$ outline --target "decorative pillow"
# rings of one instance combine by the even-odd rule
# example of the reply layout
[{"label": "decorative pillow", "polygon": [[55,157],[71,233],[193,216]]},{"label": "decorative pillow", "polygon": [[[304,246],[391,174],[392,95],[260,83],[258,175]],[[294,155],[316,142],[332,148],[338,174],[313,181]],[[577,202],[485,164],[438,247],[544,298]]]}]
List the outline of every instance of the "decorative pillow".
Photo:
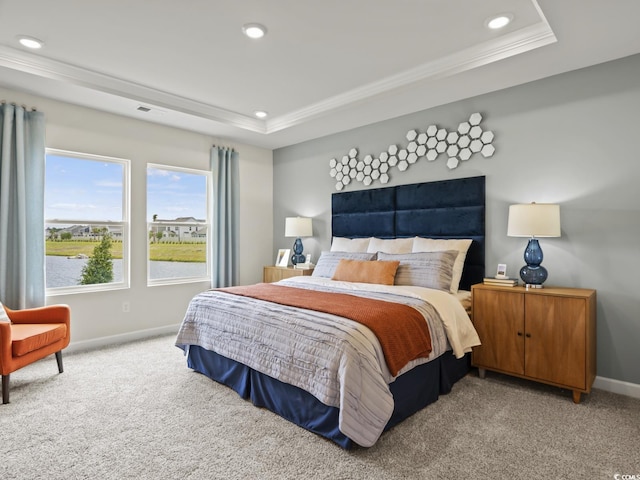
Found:
[{"label": "decorative pillow", "polygon": [[6,312],[1,302],[0,303],[0,323],[11,323],[11,321]]},{"label": "decorative pillow", "polygon": [[467,252],[472,242],[472,239],[433,239],[429,238],[415,237],[413,244],[413,252],[433,252],[454,250],[458,250],[458,255],[454,264],[451,285],[450,289],[451,293],[457,293],[462,275],[465,260]]},{"label": "decorative pillow", "polygon": [[396,272],[400,263],[399,261],[367,261],[341,259],[331,280],[338,280],[342,281],[388,285],[393,285]]},{"label": "decorative pillow", "polygon": [[319,277],[332,278],[340,260],[342,259],[361,260],[367,260],[369,261],[375,259],[375,254],[360,252],[325,252],[327,251],[321,253],[321,255],[313,271],[312,276]]},{"label": "decorative pillow", "polygon": [[367,251],[370,253],[382,252],[396,254],[407,253],[411,253],[414,239],[413,237],[409,238],[381,239],[375,237],[371,237]]},{"label": "decorative pillow", "polygon": [[333,237],[331,246],[330,251],[355,252],[366,252],[369,244],[370,238],[352,238],[354,239],[343,237]]},{"label": "decorative pillow", "polygon": [[378,260],[396,260],[400,262],[395,279],[395,285],[411,285],[441,290],[450,291],[452,279],[453,267],[459,252],[454,251],[413,253],[405,254],[386,254],[382,252],[378,254]]}]

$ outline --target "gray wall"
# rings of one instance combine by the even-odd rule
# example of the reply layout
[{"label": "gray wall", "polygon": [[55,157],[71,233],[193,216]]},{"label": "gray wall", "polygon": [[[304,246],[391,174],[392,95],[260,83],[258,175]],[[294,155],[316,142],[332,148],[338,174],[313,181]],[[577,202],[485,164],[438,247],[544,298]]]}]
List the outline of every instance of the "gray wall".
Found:
[{"label": "gray wall", "polygon": [[[513,203],[548,202],[561,204],[562,238],[541,239],[545,265],[549,271],[548,285],[593,288],[597,290],[598,377],[640,385],[640,305],[637,282],[640,266],[638,243],[640,236],[640,81],[640,54],[619,60],[473,98],[280,149],[274,152],[274,248],[290,248],[291,239],[284,238],[284,217],[293,215],[312,216],[314,220],[314,238],[304,239],[305,251],[317,259],[321,251],[329,248],[331,235],[330,219],[331,195],[335,190],[335,180],[329,176],[329,159],[345,155],[354,146],[363,158],[367,153],[377,155],[391,144],[406,145],[405,133],[412,129],[424,130],[433,122],[450,131],[475,111],[484,114],[483,128],[494,131],[496,154],[488,159],[475,155],[454,170],[447,170],[445,154],[432,163],[422,159],[404,172],[394,171],[389,185],[484,175],[487,181],[486,256],[487,274],[494,274],[498,263],[508,263],[508,274],[515,277],[522,264],[526,239],[506,237],[508,206]],[[378,182],[368,187],[353,182],[345,190],[381,187]]]}]

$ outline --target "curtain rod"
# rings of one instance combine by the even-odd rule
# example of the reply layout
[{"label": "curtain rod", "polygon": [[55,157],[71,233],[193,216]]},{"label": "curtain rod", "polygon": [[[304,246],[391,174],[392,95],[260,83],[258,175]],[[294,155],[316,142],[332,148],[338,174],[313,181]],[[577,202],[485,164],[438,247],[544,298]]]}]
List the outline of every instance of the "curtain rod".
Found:
[{"label": "curtain rod", "polygon": [[[8,102],[5,100],[0,100],[0,104],[3,105],[7,104],[8,103],[11,105],[15,106],[19,106],[21,107],[26,111],[30,110],[29,109],[26,105],[22,104],[23,105],[19,105],[15,102]],[[37,111],[37,108],[32,106],[31,111]]]},{"label": "curtain rod", "polygon": [[231,147],[224,145],[218,145],[214,144],[213,143],[212,148],[223,148],[231,150],[233,152],[235,152],[235,149],[232,147]]}]

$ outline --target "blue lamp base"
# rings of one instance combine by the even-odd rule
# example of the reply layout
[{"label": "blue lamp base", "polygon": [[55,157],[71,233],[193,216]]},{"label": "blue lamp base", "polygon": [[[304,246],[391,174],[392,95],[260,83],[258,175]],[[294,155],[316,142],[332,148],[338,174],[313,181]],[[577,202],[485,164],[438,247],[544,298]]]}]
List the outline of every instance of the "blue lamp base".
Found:
[{"label": "blue lamp base", "polygon": [[542,284],[546,281],[548,274],[546,268],[541,266],[543,258],[543,253],[537,239],[531,238],[529,241],[524,253],[524,260],[528,264],[520,269],[520,276],[527,287],[534,288],[542,288]]},{"label": "blue lamp base", "polygon": [[293,247],[294,255],[292,255],[291,260],[294,266],[300,263],[305,263],[305,257],[306,256],[302,255],[303,250],[303,246],[302,242],[300,238],[296,238],[295,243],[294,241]]}]

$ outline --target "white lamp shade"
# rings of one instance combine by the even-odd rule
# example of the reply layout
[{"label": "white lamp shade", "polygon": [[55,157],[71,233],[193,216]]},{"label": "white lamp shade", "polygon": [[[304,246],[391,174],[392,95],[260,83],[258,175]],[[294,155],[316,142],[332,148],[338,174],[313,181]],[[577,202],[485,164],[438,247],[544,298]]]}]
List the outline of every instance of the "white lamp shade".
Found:
[{"label": "white lamp shade", "polygon": [[542,204],[532,203],[530,204],[518,204],[509,206],[508,228],[507,235],[515,237],[561,237],[560,214],[559,204]]},{"label": "white lamp shade", "polygon": [[308,237],[312,236],[312,219],[303,217],[287,217],[285,220],[285,237]]}]

